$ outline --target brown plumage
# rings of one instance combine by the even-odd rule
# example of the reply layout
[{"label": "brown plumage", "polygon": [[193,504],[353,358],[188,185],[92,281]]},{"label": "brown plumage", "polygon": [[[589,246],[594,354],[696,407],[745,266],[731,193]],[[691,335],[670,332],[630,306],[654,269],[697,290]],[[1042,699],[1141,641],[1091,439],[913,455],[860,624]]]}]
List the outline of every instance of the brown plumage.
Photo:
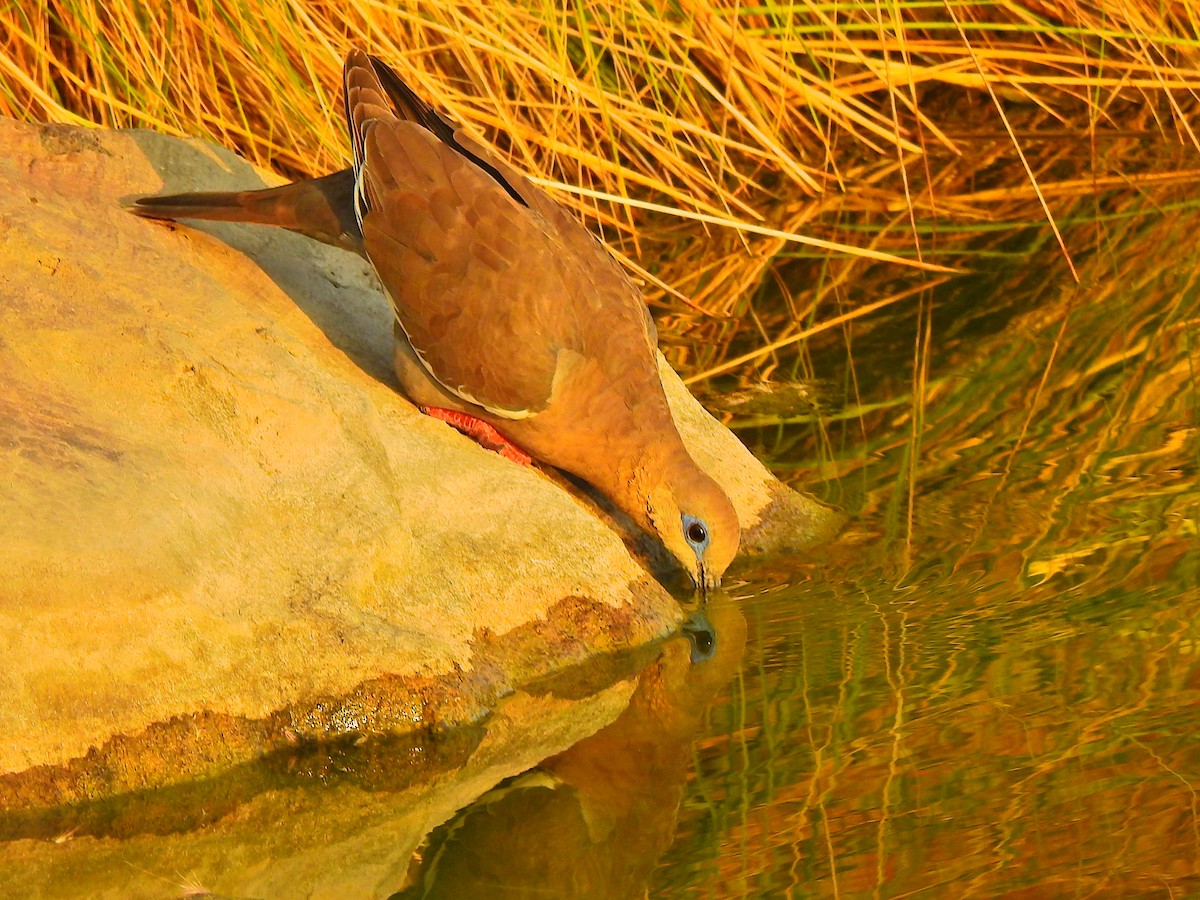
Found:
[{"label": "brown plumage", "polygon": [[463,411],[489,424],[532,456],[587,480],[662,542],[702,589],[716,585],[739,547],[739,523],[727,495],[691,458],[675,428],[656,369],[656,330],[638,290],[603,247],[554,201],[437,114],[382,63],[359,50],[350,51],[344,69],[346,112],[354,153],[354,167],[322,178],[260,191],[141,198],[131,210],[144,217],[213,219],[277,225],[362,254],[373,264],[396,312],[395,368],[403,390],[417,405]]}]

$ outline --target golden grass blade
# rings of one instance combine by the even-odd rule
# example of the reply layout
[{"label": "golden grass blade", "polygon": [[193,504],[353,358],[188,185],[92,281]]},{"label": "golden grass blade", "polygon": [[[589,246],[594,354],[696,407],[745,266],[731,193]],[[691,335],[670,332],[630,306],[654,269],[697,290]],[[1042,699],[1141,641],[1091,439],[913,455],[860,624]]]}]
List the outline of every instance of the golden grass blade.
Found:
[{"label": "golden grass blade", "polygon": [[684,383],[690,385],[733,370],[749,362],[822,332],[875,312],[944,283],[949,278],[940,278],[905,290],[824,321],[816,325],[768,344],[755,350],[683,379]]},{"label": "golden grass blade", "polygon": [[607,200],[616,204],[625,204],[635,208],[731,229],[742,232],[776,238],[817,248],[869,259],[897,264],[927,271],[960,274],[965,270],[903,258],[888,253],[771,228],[750,223],[623,197],[564,184],[541,178],[533,178],[534,183],[547,188],[566,193]]},{"label": "golden grass blade", "polygon": [[1025,170],[1062,252],[1073,277],[1078,282],[1078,275],[1068,249],[1051,211],[1040,189],[1036,178],[1018,139],[1015,134],[1003,107],[999,102],[991,83],[984,75],[981,65],[954,11],[952,3],[947,2],[945,6],[947,13],[958,29],[964,45],[981,78],[1002,123],[1011,140]]}]

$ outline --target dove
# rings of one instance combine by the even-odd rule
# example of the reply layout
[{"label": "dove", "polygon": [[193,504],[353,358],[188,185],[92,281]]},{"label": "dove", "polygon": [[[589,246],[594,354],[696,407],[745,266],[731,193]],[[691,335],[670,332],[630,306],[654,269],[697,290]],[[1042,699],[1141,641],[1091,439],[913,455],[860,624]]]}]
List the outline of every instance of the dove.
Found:
[{"label": "dove", "polygon": [[385,64],[357,47],[348,53],[343,70],[345,110],[353,155],[353,167],[323,177],[256,191],[181,194],[140,198],[130,210],[146,218],[220,220],[279,226],[363,255],[371,263],[394,310],[395,370],[403,393],[422,409],[519,461],[528,456],[585,480],[664,546],[702,593],[717,587],[739,547],[739,521],[727,493],[694,460],[674,424],[657,368],[657,331],[639,290],[601,243],[563,206],[424,102]]}]

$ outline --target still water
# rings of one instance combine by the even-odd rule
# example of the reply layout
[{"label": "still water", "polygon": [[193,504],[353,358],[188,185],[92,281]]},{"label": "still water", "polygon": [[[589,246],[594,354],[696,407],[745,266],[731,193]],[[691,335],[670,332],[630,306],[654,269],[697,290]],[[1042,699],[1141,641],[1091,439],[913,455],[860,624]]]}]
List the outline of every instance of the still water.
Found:
[{"label": "still water", "polygon": [[[903,897],[1200,896],[1200,398],[1200,267],[1194,238],[1200,214],[1186,209],[1123,220],[1118,251],[1107,229],[1077,261],[1082,283],[1069,279],[1054,247],[994,263],[914,300],[806,349],[821,380],[800,390],[715,389],[707,399],[780,475],[852,513],[840,540],[808,555],[746,561],[731,572],[729,591],[695,614],[690,629],[655,648],[538,686],[507,701],[488,723],[431,741],[408,739],[279,756],[209,783],[60,813],[1,821],[0,896],[151,896],[216,893],[241,897]],[[933,337],[924,356],[914,351],[927,328]],[[527,721],[553,721],[531,739]]]}]

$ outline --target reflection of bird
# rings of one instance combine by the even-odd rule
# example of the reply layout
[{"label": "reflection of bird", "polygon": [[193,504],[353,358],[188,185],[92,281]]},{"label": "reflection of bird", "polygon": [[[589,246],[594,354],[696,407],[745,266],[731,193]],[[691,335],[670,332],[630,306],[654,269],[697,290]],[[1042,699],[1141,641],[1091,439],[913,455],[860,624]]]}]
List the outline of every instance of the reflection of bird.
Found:
[{"label": "reflection of bird", "polygon": [[[407,886],[391,900],[476,897],[641,898],[654,895],[647,885],[661,857],[675,840],[677,816],[688,786],[695,736],[702,730],[711,701],[738,669],[745,645],[746,621],[739,604],[727,595],[715,594],[710,604],[689,619],[687,639],[665,641],[657,659],[642,670],[627,708],[610,724],[534,768],[489,790],[430,833],[410,866]],[[695,634],[704,633],[714,653],[699,661],[695,657]]]},{"label": "reflection of bird", "polygon": [[724,490],[693,461],[674,426],[656,368],[656,331],[636,287],[593,237],[549,197],[442,118],[408,88],[390,68],[359,50],[352,50],[344,68],[346,110],[354,151],[354,168],[322,178],[262,191],[179,195],[140,199],[131,211],[146,217],[212,219],[278,225],[363,254],[370,260],[394,306],[397,320],[395,366],[403,391],[425,410],[491,442],[516,445],[533,456],[587,480],[661,541],[701,588],[717,585],[738,547],[740,526]]}]

